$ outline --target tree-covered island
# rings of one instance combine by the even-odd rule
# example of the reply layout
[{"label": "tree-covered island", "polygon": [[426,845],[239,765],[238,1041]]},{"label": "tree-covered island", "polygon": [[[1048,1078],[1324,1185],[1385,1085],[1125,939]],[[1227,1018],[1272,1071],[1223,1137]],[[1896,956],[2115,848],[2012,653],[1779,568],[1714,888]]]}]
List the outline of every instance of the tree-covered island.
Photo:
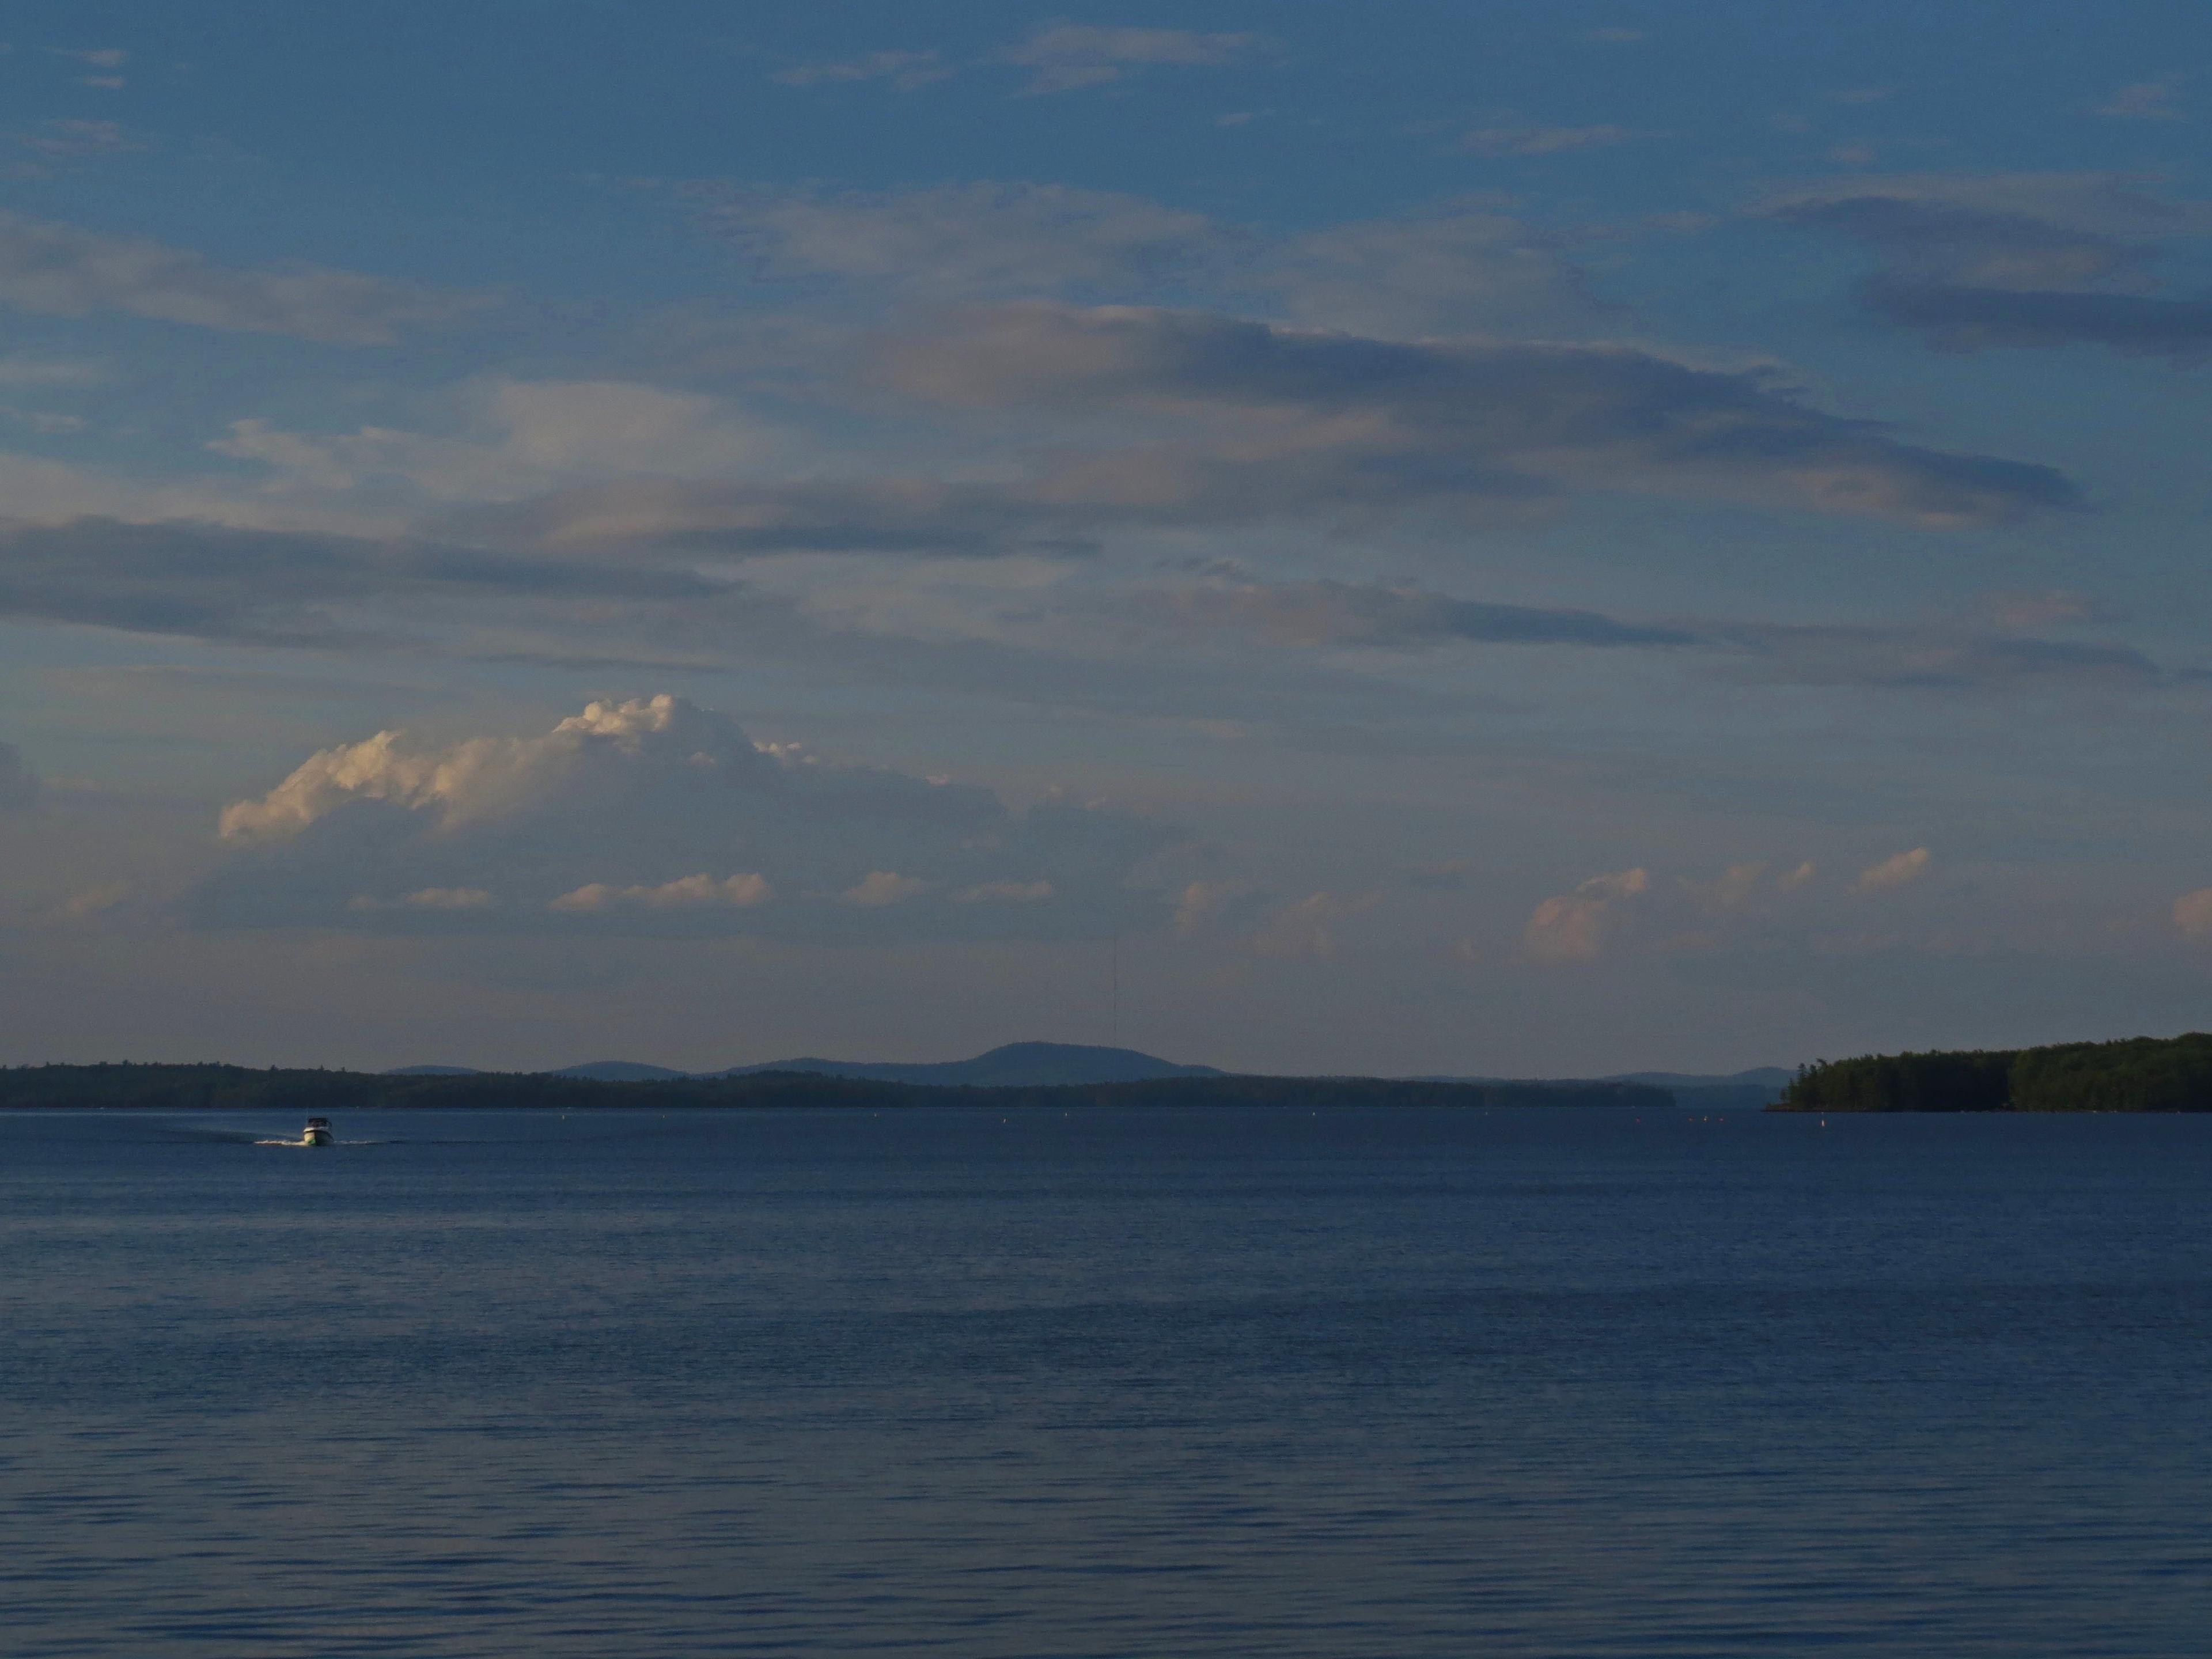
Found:
[{"label": "tree-covered island", "polygon": [[2015,1049],[1914,1053],[1820,1061],[1802,1068],[1769,1110],[1792,1112],[2212,1112],[2212,1035],[2191,1033],[2171,1038],[2137,1038]]}]

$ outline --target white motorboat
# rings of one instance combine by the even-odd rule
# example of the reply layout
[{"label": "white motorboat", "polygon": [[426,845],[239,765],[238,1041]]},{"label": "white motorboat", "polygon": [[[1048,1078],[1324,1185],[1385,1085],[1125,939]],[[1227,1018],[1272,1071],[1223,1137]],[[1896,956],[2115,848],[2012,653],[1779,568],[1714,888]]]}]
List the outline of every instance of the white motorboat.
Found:
[{"label": "white motorboat", "polygon": [[320,1116],[312,1116],[307,1121],[301,1137],[301,1144],[307,1146],[330,1146],[335,1145],[335,1138],[328,1118]]}]

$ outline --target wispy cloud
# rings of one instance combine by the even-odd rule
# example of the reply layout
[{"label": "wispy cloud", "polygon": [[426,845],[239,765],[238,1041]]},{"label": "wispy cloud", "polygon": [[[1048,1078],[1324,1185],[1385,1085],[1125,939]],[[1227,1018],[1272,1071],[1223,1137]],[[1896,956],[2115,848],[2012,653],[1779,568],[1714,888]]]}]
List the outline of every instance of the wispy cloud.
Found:
[{"label": "wispy cloud", "polygon": [[2172,678],[2133,647],[2106,641],[2072,641],[1922,624],[1825,624],[1713,622],[1694,629],[1700,643],[1712,649],[1741,653],[1729,665],[1744,677],[1778,683],[1937,691],[2071,687],[2122,690],[2153,689],[2169,684]]},{"label": "wispy cloud", "polygon": [[628,569],[507,555],[448,544],[380,541],[337,535],[271,532],[190,521],[137,524],[88,516],[56,524],[0,524],[0,616],[58,621],[145,633],[274,643],[343,643],[350,635],[379,631],[364,616],[410,599],[480,600],[703,599],[720,590],[692,573],[648,567]]},{"label": "wispy cloud", "polygon": [[878,50],[848,58],[821,61],[793,65],[775,72],[771,78],[781,84],[798,88],[881,82],[901,91],[911,91],[949,79],[956,71],[936,50]]},{"label": "wispy cloud", "polygon": [[255,270],[219,266],[198,253],[147,240],[111,237],[69,225],[0,213],[0,303],[35,313],[73,317],[105,310],[217,330],[280,334],[332,343],[362,345],[386,343],[411,330],[454,322],[490,303],[483,297],[447,294],[414,284],[329,267],[297,264]]},{"label": "wispy cloud", "polygon": [[1146,410],[1214,425],[1218,438],[1069,463],[1050,495],[1208,519],[1258,516],[1261,501],[1282,512],[1529,500],[1553,487],[1707,495],[1936,525],[1990,523],[2076,503],[2072,485],[2048,468],[1909,446],[1869,424],[1821,413],[1799,400],[1773,373],[1709,369],[1626,347],[1387,341],[1302,331],[1206,313],[1028,303],[975,311],[934,331],[889,343],[882,371],[891,384],[917,397],[975,407]]},{"label": "wispy cloud", "polygon": [[1267,912],[1261,927],[1250,940],[1249,948],[1257,956],[1287,961],[1327,961],[1335,957],[1338,929],[1342,922],[1371,908],[1376,901],[1369,895],[1344,895],[1323,890],[1297,900],[1280,902]]},{"label": "wispy cloud", "polygon": [[83,387],[100,384],[109,377],[110,371],[106,364],[80,360],[46,359],[13,356],[0,358],[0,387]]},{"label": "wispy cloud", "polygon": [[1264,295],[1297,322],[1383,334],[1481,331],[1571,336],[1619,314],[1596,300],[1556,240],[1539,234],[1486,197],[1449,200],[1417,211],[1274,236],[1127,193],[991,179],[893,191],[767,190],[709,179],[660,187],[690,206],[702,229],[738,246],[763,279],[787,282],[830,279],[860,292],[968,303],[998,296],[1130,299],[1164,291]]},{"label": "wispy cloud", "polygon": [[82,922],[114,909],[130,897],[133,889],[128,882],[118,880],[100,883],[75,893],[50,915],[50,920],[62,923]]},{"label": "wispy cloud", "polygon": [[2152,271],[2165,241],[2212,234],[2212,204],[2167,201],[2146,193],[2139,180],[2099,173],[1869,177],[1788,192],[1764,203],[1757,211],[1778,221],[1838,233],[1864,243],[1881,257],[1883,265],[1860,286],[1869,308],[1945,349],[1963,350],[2087,343],[2124,353],[2195,361],[2212,351],[2212,300],[2163,295]]},{"label": "wispy cloud", "polygon": [[[1206,33],[1176,28],[1102,26],[1059,22],[1042,25],[990,60],[1030,71],[1022,95],[1044,95],[1123,83],[1148,70],[1228,66],[1267,58],[1274,49],[1269,38],[1253,33]],[[838,58],[796,64],[774,72],[770,78],[784,85],[804,88],[877,82],[908,92],[947,80],[964,68],[934,48],[890,48]]]},{"label": "wispy cloud", "polygon": [[1033,71],[1024,92],[1033,96],[1120,83],[1143,71],[1161,68],[1222,67],[1260,58],[1270,49],[1267,38],[1253,33],[1204,33],[1173,28],[1112,27],[1058,23],[1042,26],[1002,55],[1006,62]]},{"label": "wispy cloud", "polygon": [[1274,295],[1293,320],[1318,326],[1388,336],[1472,332],[1571,337],[1614,317],[1557,245],[1486,198],[1443,203],[1424,211],[1326,227],[1255,249],[1241,267],[1224,271],[1221,281]]},{"label": "wispy cloud", "polygon": [[2186,77],[2176,73],[2120,87],[2107,101],[2097,106],[2096,112],[2109,118],[2168,123],[2183,121],[2189,118],[2175,104]]},{"label": "wispy cloud", "polygon": [[848,905],[873,908],[903,903],[930,892],[933,884],[921,878],[906,876],[892,871],[875,870],[838,895],[839,901]]},{"label": "wispy cloud", "polygon": [[548,908],[571,913],[595,913],[625,906],[636,906],[653,910],[688,909],[707,907],[750,908],[770,902],[775,896],[772,884],[755,872],[719,878],[702,872],[653,885],[635,884],[616,886],[605,883],[591,883],[550,899]]},{"label": "wispy cloud", "polygon": [[1462,645],[1661,650],[1733,678],[1779,684],[1947,693],[2030,690],[2149,690],[2172,685],[2178,679],[2132,647],[2107,641],[2055,640],[2021,630],[2076,623],[2091,614],[2075,596],[2033,596],[2002,615],[2005,633],[1912,623],[1841,624],[1714,618],[1628,620],[1588,610],[1484,603],[1413,587],[1329,580],[1267,583],[1239,574],[1139,590],[1129,599],[1133,611],[1191,639],[1241,635],[1287,648],[1415,652]]},{"label": "wispy cloud", "polygon": [[1951,285],[1876,281],[1865,287],[1869,302],[1893,322],[1923,333],[1947,349],[1969,350],[2002,347],[2047,348],[2078,343],[2094,344],[2125,355],[2162,356],[2192,363],[2212,353],[2212,301],[2081,292],[2026,292]]},{"label": "wispy cloud", "polygon": [[1056,185],[979,180],[970,184],[891,191],[757,191],[701,182],[683,187],[704,227],[743,248],[763,276],[786,281],[820,276],[889,284],[906,292],[970,301],[1003,294],[1036,295],[1141,285],[1169,276],[1222,251],[1229,240],[1202,215],[1170,209],[1134,196]]},{"label": "wispy cloud", "polygon": [[93,72],[79,76],[79,84],[100,90],[121,90],[126,84],[126,80],[119,72],[128,61],[130,53],[123,48],[102,47],[84,49],[52,48],[54,55],[76,62]]},{"label": "wispy cloud", "polygon": [[1459,146],[1471,154],[1488,157],[1535,157],[1583,152],[1614,147],[1654,136],[1616,125],[1602,124],[1582,126],[1498,126],[1468,132]]},{"label": "wispy cloud", "polygon": [[1157,590],[1143,600],[1176,622],[1203,630],[1243,629],[1287,645],[1402,647],[1455,641],[1496,644],[1566,644],[1587,647],[1680,646],[1693,643],[1695,636],[1680,629],[1631,624],[1592,611],[1478,603],[1411,588],[1322,580],[1285,584],[1248,582],[1193,584]]},{"label": "wispy cloud", "polygon": [[466,911],[489,908],[497,902],[489,890],[477,888],[426,888],[394,898],[380,898],[369,895],[358,895],[348,902],[348,909],[357,914],[398,908],[437,911]]},{"label": "wispy cloud", "polygon": [[82,118],[58,118],[46,121],[33,131],[23,136],[19,142],[25,147],[42,155],[56,159],[118,155],[143,149],[149,146],[115,120]]},{"label": "wispy cloud", "polygon": [[35,804],[40,792],[40,780],[24,759],[20,750],[10,744],[0,741],[0,810],[21,810]]},{"label": "wispy cloud", "polygon": [[300,433],[255,416],[232,422],[226,435],[205,444],[211,453],[269,469],[270,493],[338,492],[398,482],[434,501],[513,501],[583,480],[620,476],[731,477],[757,474],[791,459],[781,431],[724,399],[630,381],[523,380],[491,376],[466,381],[446,399],[459,426],[435,434],[376,426],[336,433]]},{"label": "wispy cloud", "polygon": [[1031,903],[1043,902],[1055,896],[1055,890],[1048,880],[1000,881],[976,884],[954,892],[951,896],[954,902],[964,903],[984,902]]},{"label": "wispy cloud", "polygon": [[[1024,302],[948,313],[917,328],[872,337],[860,362],[872,395],[914,422],[1022,416],[1029,443],[991,475],[872,474],[857,466],[753,482],[659,475],[589,480],[474,514],[460,529],[501,547],[744,556],[811,550],[950,556],[1093,554],[1116,534],[1297,524],[1330,534],[1368,533],[1386,521],[1519,520],[1575,494],[1625,492],[1875,517],[1935,527],[1989,525],[2079,505],[2075,486],[2054,470],[1988,456],[1936,452],[1810,405],[1774,370],[1707,368],[1626,347],[1399,341],[1298,329],[1206,312]],[[1316,589],[1307,594],[1194,595],[1188,603],[1276,629],[1315,623],[1438,637],[1534,627],[1538,620],[1414,595]],[[1544,625],[1623,636],[1629,626],[1587,617]],[[1747,657],[1779,645],[1748,633],[1724,641]]]}]

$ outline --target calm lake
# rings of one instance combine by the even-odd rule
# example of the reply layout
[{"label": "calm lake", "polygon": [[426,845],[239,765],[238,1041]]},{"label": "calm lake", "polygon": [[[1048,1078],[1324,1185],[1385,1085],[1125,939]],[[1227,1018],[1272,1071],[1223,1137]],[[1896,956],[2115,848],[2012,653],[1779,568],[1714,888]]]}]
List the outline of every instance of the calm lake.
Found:
[{"label": "calm lake", "polygon": [[252,1144],[299,1131],[295,1119],[0,1114],[0,1646],[14,1659],[50,1655],[303,1656],[2174,1656],[2203,1651],[2212,1619],[2212,1118],[1775,1118],[1595,1111],[997,1114],[907,1113],[352,1114],[327,1152]]}]

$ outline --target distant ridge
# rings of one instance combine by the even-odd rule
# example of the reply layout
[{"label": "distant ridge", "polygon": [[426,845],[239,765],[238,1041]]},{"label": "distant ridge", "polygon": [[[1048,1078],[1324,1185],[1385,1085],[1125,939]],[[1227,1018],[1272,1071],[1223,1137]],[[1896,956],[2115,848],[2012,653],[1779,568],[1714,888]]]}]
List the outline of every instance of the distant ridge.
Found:
[{"label": "distant ridge", "polygon": [[396,1077],[454,1077],[501,1075],[543,1075],[599,1081],[622,1082],[669,1080],[690,1075],[678,1070],[641,1063],[614,1060],[590,1062],[540,1073],[497,1073],[474,1067],[428,1064],[389,1068],[382,1075]]},{"label": "distant ridge", "polygon": [[[1006,1044],[966,1060],[939,1062],[872,1062],[804,1056],[695,1073],[634,1060],[598,1060],[531,1074],[489,1073],[471,1067],[426,1065],[393,1068],[386,1076],[424,1078],[509,1075],[535,1075],[601,1083],[652,1083],[751,1077],[770,1073],[797,1073],[869,1082],[952,1088],[1027,1088],[1098,1085],[1224,1077],[1218,1067],[1175,1063],[1138,1050],[1110,1046],[1021,1042]],[[1591,1079],[1561,1079],[1559,1086],[1583,1088],[1609,1085],[1644,1085],[1668,1091],[1681,1108],[1695,1109],[1758,1109],[1778,1099],[1796,1073],[1771,1066],[1720,1075],[1645,1071]],[[1428,1076],[1406,1081],[1517,1085],[1524,1080],[1492,1077]]]},{"label": "distant ridge", "polygon": [[[601,1060],[533,1074],[608,1083],[654,1082],[750,1076],[768,1073],[795,1073],[868,1081],[952,1087],[1034,1087],[1101,1085],[1226,1076],[1218,1068],[1200,1065],[1181,1065],[1129,1048],[1027,1041],[1003,1045],[967,1060],[941,1062],[865,1062],[808,1056],[694,1073],[641,1062]],[[463,1066],[422,1065],[393,1068],[384,1074],[397,1077],[443,1077],[501,1075]]]},{"label": "distant ridge", "polygon": [[708,1075],[733,1078],[769,1072],[796,1072],[866,1080],[941,1086],[1030,1087],[1155,1081],[1176,1078],[1220,1077],[1225,1074],[1215,1067],[1178,1064],[1128,1048],[1030,1042],[1003,1045],[966,1060],[930,1063],[860,1062],[805,1057],[732,1068]]}]

